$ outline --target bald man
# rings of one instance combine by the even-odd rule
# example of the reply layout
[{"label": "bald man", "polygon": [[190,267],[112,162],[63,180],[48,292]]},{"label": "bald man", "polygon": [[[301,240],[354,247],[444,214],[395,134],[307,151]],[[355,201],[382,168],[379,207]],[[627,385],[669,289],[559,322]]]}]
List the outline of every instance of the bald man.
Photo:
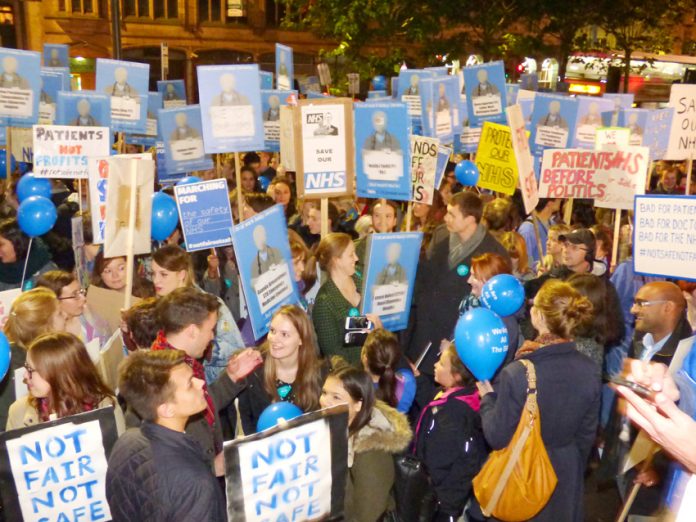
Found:
[{"label": "bald man", "polygon": [[681,340],[691,336],[691,328],[686,317],[686,301],[681,291],[677,285],[669,282],[660,281],[646,284],[639,289],[635,296],[631,312],[635,317],[635,332],[633,345],[627,356],[647,361],[659,362],[669,365],[678,345]]}]

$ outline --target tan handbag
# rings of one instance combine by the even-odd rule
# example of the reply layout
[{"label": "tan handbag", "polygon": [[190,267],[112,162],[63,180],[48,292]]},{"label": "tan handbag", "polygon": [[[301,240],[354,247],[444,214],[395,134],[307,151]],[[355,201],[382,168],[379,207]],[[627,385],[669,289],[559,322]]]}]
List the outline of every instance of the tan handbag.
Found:
[{"label": "tan handbag", "polygon": [[528,386],[526,402],[517,428],[510,442],[506,448],[492,452],[480,472],[473,480],[474,493],[480,504],[483,514],[508,522],[524,521],[533,517],[544,508],[556,487],[557,478],[545,448],[541,435],[541,427],[537,401],[536,376],[534,364],[527,360],[519,360],[526,367]]}]

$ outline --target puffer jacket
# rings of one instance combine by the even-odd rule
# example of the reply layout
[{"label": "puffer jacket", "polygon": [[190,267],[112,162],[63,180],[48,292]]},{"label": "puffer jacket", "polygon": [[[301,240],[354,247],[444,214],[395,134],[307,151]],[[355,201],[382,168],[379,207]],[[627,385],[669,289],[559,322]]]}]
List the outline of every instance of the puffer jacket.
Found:
[{"label": "puffer jacket", "polygon": [[129,430],[118,439],[109,458],[106,482],[106,494],[114,522],[176,522],[180,521],[213,522],[226,522],[224,494],[212,472],[201,448],[195,440],[186,434],[174,431],[150,422],[144,422],[140,428]]},{"label": "puffer jacket", "polygon": [[348,461],[349,471],[346,489],[345,512],[345,522],[374,522],[387,510],[393,508],[393,501],[391,491],[394,481],[394,463],[393,456],[407,448],[412,439],[412,432],[406,416],[381,401],[377,401],[368,424],[349,439],[349,450]]}]

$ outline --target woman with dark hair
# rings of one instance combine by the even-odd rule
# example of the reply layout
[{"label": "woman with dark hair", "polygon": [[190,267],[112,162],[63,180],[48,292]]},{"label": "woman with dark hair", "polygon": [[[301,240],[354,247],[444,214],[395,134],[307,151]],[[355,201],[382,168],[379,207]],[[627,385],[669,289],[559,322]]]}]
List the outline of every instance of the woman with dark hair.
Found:
[{"label": "woman with dark hair", "polygon": [[583,478],[589,454],[596,436],[598,420],[601,382],[596,378],[596,364],[585,355],[578,352],[572,340],[578,330],[592,321],[593,311],[591,302],[568,283],[553,279],[546,282],[535,296],[531,312],[532,323],[539,334],[535,340],[525,341],[515,356],[516,361],[503,368],[492,387],[488,381],[476,383],[482,398],[480,412],[485,438],[492,449],[497,450],[508,446],[519,423],[528,392],[528,380],[526,367],[520,360],[533,364],[536,377],[536,393],[542,438],[557,479],[557,484],[546,505],[532,520],[579,522],[583,521]]},{"label": "woman with dark hair", "polygon": [[268,189],[268,194],[272,197],[276,204],[282,204],[285,210],[286,221],[288,221],[295,215],[296,211],[295,199],[291,181],[285,177],[277,176],[271,182]]},{"label": "woman with dark hair", "polygon": [[[196,287],[190,255],[184,250],[177,246],[167,245],[155,251],[152,255],[153,282],[156,296],[160,297],[168,295],[177,288],[190,287]],[[211,354],[204,361],[206,382],[213,383],[224,370],[230,357],[236,352],[245,347],[242,337],[229,309],[218,295],[215,295],[220,304]]]},{"label": "woman with dark hair", "polygon": [[602,261],[607,266],[611,266],[611,259],[613,244],[613,238],[611,229],[605,225],[601,224],[595,224],[589,228],[595,237],[596,243],[595,259]]},{"label": "woman with dark hair", "polygon": [[305,311],[310,311],[313,300],[310,302],[307,298],[307,294],[314,286],[318,277],[316,266],[316,262],[310,262],[310,252],[299,234],[292,229],[288,229],[288,236],[291,253],[293,261],[293,269],[295,278],[301,297],[301,304]]},{"label": "woman with dark hair", "polygon": [[[480,400],[475,385],[475,380],[459,358],[454,344],[450,343],[443,351],[434,368],[435,382],[441,387],[435,395],[432,391],[417,423],[415,438],[415,453],[428,470],[438,502],[437,514],[433,521],[448,522],[459,518],[472,495],[472,481],[485,461],[487,453],[479,416]],[[475,500],[466,520],[483,519]]]},{"label": "woman with dark hair", "polygon": [[51,420],[110,406],[114,408],[118,435],[124,432],[125,426],[123,414],[114,394],[102,380],[83,343],[71,333],[48,333],[37,338],[29,347],[25,366],[26,370],[25,381],[29,390],[29,395],[17,400],[10,406],[6,430],[22,428]]},{"label": "woman with dark hair", "polygon": [[88,343],[95,339],[99,340],[101,346],[105,343],[110,335],[107,324],[97,316],[87,307],[86,292],[81,286],[74,273],[59,270],[47,271],[37,279],[36,286],[48,288],[56,294],[62,311],[66,318],[66,324],[65,331],[75,335],[84,343]]},{"label": "woman with dark hair", "polygon": [[272,402],[290,402],[298,406],[304,413],[319,409],[319,400],[322,382],[328,373],[328,365],[323,363],[317,356],[318,351],[312,326],[307,314],[297,305],[287,305],[280,308],[272,318],[267,339],[261,348],[264,363],[244,380],[245,388],[239,397],[239,409],[245,435],[256,432],[256,425],[261,414]]},{"label": "woman with dark hair", "polygon": [[29,247],[31,238],[20,229],[16,218],[9,218],[0,222],[0,291],[21,287],[23,274],[25,288],[32,288],[37,277],[43,273],[58,268],[51,260],[51,253],[40,238],[35,238],[31,243],[31,250]]},{"label": "woman with dark hair", "polygon": [[375,385],[377,399],[382,401],[405,414],[409,412],[416,393],[416,381],[412,371],[405,368],[398,368],[402,358],[400,344],[395,334],[384,329],[380,328],[373,331],[368,335],[361,352],[361,360],[363,368],[371,377]]},{"label": "woman with dark hair", "polygon": [[[342,233],[331,233],[322,239],[316,252],[316,258],[321,269],[329,276],[319,289],[312,313],[312,318],[322,354],[327,358],[338,354],[355,367],[360,367],[361,344],[352,343],[345,345],[344,340],[345,322],[351,309],[358,309],[362,298],[358,290],[361,281],[355,270],[357,259],[354,243],[349,235]],[[379,316],[368,314],[368,318],[377,328],[382,326]]]},{"label": "woman with dark hair", "polygon": [[272,197],[265,193],[259,192],[249,192],[243,194],[243,208],[242,217],[246,220],[270,208],[275,204],[276,204]]},{"label": "woman with dark hair", "polygon": [[256,172],[253,168],[248,166],[242,167],[240,172],[241,184],[241,188],[244,193],[250,193],[259,191],[261,189],[260,185],[258,181]]},{"label": "woman with dark hair", "polygon": [[[442,224],[447,210],[446,206],[439,191],[434,191],[432,204],[428,205],[423,203],[414,203],[412,211],[412,231],[419,231],[423,233],[423,240],[421,246],[421,256],[424,256],[429,246],[435,228]],[[402,221],[402,229],[405,230],[406,221]]]},{"label": "woman with dark hair", "polygon": [[381,519],[385,512],[394,507],[390,492],[394,483],[394,455],[403,451],[411,441],[412,433],[405,416],[383,402],[375,398],[375,392],[372,380],[365,371],[346,365],[335,368],[329,375],[323,386],[320,402],[323,409],[340,404],[348,404],[348,463],[349,473],[346,487],[345,506],[345,520],[353,522],[373,522]]},{"label": "woman with dark hair", "polygon": [[526,242],[523,236],[517,232],[513,231],[503,232],[498,239],[501,244],[507,251],[510,257],[512,264],[512,274],[522,283],[534,278],[535,274],[529,265]]},{"label": "woman with dark hair", "polygon": [[[101,288],[113,290],[124,293],[127,285],[127,260],[125,256],[109,258],[105,258],[102,250],[96,256],[94,262],[94,267],[91,276],[91,284]],[[133,276],[133,288],[132,292],[133,296],[140,298],[146,298],[154,296],[154,288],[150,282],[140,277],[134,269]]]}]

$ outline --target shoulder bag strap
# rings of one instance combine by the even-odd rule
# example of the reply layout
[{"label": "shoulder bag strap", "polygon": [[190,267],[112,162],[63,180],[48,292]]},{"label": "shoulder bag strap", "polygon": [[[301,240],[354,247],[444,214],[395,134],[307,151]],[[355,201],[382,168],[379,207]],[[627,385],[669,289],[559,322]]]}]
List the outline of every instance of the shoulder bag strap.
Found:
[{"label": "shoulder bag strap", "polygon": [[536,400],[536,376],[534,366],[530,361],[524,360],[520,360],[526,369],[528,385],[526,402],[521,415],[529,414],[529,421],[525,426],[519,438],[515,443],[512,452],[488,503],[483,509],[484,515],[490,516],[495,508],[509,479],[512,472],[518,461],[523,448],[530,434],[536,412],[537,405]]}]

